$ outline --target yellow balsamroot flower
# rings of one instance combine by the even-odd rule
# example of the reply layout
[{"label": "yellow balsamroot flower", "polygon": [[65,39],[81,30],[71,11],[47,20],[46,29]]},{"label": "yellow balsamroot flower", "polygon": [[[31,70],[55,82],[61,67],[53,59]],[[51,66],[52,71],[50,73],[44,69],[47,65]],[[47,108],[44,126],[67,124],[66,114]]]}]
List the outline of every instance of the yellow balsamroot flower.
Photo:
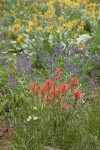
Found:
[{"label": "yellow balsamroot flower", "polygon": [[63,21],[64,20],[64,16],[60,16],[59,18],[58,16],[58,21]]},{"label": "yellow balsamroot flower", "polygon": [[70,29],[72,27],[72,23],[70,22],[69,21],[66,25],[66,28]]},{"label": "yellow balsamroot flower", "polygon": [[26,0],[21,0],[23,2]]},{"label": "yellow balsamroot flower", "polygon": [[41,15],[43,13],[40,11],[39,10],[38,15]]},{"label": "yellow balsamroot flower", "polygon": [[0,3],[0,7],[2,7],[2,3]]},{"label": "yellow balsamroot flower", "polygon": [[81,24],[84,26],[85,25],[85,21],[83,19]]},{"label": "yellow balsamroot flower", "polygon": [[10,26],[8,29],[8,34],[11,35],[12,33],[12,28]]},{"label": "yellow balsamroot flower", "polygon": [[14,30],[16,30],[20,28],[20,25],[18,24],[14,24]]},{"label": "yellow balsamroot flower", "polygon": [[87,14],[89,13],[89,9],[87,8],[83,11]]},{"label": "yellow balsamroot flower", "polygon": [[10,13],[14,13],[14,10],[10,10]]},{"label": "yellow balsamroot flower", "polygon": [[18,35],[16,40],[19,42],[22,40],[22,35],[20,35],[22,34]]},{"label": "yellow balsamroot flower", "polygon": [[37,30],[42,31],[43,30],[42,27],[37,27]]},{"label": "yellow balsamroot flower", "polygon": [[29,32],[33,31],[32,30],[32,27],[30,27],[26,30]]},{"label": "yellow balsamroot flower", "polygon": [[62,31],[63,30],[63,26],[59,26],[56,32],[58,32],[58,33]]},{"label": "yellow balsamroot flower", "polygon": [[26,25],[33,26],[34,25],[33,21],[27,20],[26,23]]},{"label": "yellow balsamroot flower", "polygon": [[72,6],[73,4],[74,3],[70,0],[66,0],[68,1],[64,0],[66,1],[64,3],[68,6]]},{"label": "yellow balsamroot flower", "polygon": [[80,4],[79,3],[75,3],[75,6],[78,8],[80,8]]},{"label": "yellow balsamroot flower", "polygon": [[82,48],[86,45],[82,44],[78,44],[78,49],[79,51],[83,49]]},{"label": "yellow balsamroot flower", "polygon": [[96,19],[96,16],[94,14],[90,16],[92,19]]},{"label": "yellow balsamroot flower", "polygon": [[74,28],[77,24],[77,20],[73,20],[72,22],[74,26]]},{"label": "yellow balsamroot flower", "polygon": [[48,5],[50,7],[53,3],[53,1],[51,1],[47,3],[47,7]]},{"label": "yellow balsamroot flower", "polygon": [[80,28],[83,33],[84,30],[84,26],[80,26],[82,27]]},{"label": "yellow balsamroot flower", "polygon": [[26,7],[23,8],[27,11],[28,9],[27,5]]},{"label": "yellow balsamroot flower", "polygon": [[29,21],[28,24],[32,26],[35,24],[31,21]]},{"label": "yellow balsamroot flower", "polygon": [[51,26],[47,28],[49,29],[47,30],[51,30],[55,27]]},{"label": "yellow balsamroot flower", "polygon": [[20,18],[16,18],[14,21],[15,25],[16,24],[19,22]]}]

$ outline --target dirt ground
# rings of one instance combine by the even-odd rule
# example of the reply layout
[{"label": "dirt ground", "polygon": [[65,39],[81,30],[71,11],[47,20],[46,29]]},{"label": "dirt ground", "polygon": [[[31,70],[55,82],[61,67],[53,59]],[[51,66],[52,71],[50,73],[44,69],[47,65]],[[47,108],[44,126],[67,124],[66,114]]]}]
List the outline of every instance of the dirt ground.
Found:
[{"label": "dirt ground", "polygon": [[4,122],[0,124],[0,150],[10,150],[11,143],[13,136],[13,132],[12,127],[11,127],[9,122],[8,121],[4,121]]}]

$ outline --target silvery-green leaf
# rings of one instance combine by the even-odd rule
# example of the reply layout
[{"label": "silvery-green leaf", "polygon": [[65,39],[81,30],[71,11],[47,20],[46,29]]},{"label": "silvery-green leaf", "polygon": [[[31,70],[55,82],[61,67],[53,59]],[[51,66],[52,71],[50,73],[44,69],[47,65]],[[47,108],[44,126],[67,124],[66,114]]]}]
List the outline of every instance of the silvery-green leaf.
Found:
[{"label": "silvery-green leaf", "polygon": [[21,50],[21,48],[19,47],[17,47],[16,50]]},{"label": "silvery-green leaf", "polygon": [[16,41],[12,41],[11,39],[10,43],[14,44],[18,43]]},{"label": "silvery-green leaf", "polygon": [[35,106],[32,108],[35,110],[37,110],[37,107]]},{"label": "silvery-green leaf", "polygon": [[21,44],[22,48],[27,48],[28,47],[27,44],[22,44],[22,46]]}]

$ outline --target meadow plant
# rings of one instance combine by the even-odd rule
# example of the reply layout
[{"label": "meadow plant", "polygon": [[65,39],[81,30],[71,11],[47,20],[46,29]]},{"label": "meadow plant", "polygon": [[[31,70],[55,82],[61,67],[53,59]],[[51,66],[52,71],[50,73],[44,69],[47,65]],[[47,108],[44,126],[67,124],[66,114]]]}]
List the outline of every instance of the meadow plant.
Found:
[{"label": "meadow plant", "polygon": [[[60,137],[57,133],[62,134],[63,140],[66,141],[66,135],[64,131],[63,132],[60,130],[66,130],[68,123],[73,116],[74,112],[78,109],[78,101],[82,98],[82,94],[79,88],[78,89],[79,84],[76,77],[73,77],[68,80],[67,83],[61,80],[60,76],[63,74],[61,68],[57,67],[54,70],[52,78],[48,78],[43,81],[42,84],[39,84],[34,81],[30,83],[29,83],[28,87],[30,91],[30,95],[29,96],[31,97],[29,106],[25,106],[26,108],[26,114],[25,112],[21,110],[21,114],[16,112],[14,109],[14,117],[16,121],[14,122],[16,131],[17,131],[19,125],[20,127],[20,133],[16,132],[15,135],[15,142],[12,147],[12,149],[15,148],[20,149],[19,145],[21,144],[21,145],[22,150],[24,147],[32,149],[34,147],[31,145],[26,144],[29,137],[29,143],[34,143],[35,141],[34,148],[37,149],[44,149],[45,146],[49,146],[52,144],[56,147]],[[22,134],[26,135],[28,132],[28,138],[26,138],[26,143],[21,143],[23,142],[18,139],[22,138],[24,141]],[[16,116],[18,114],[20,115],[17,119]],[[25,102],[24,105],[27,105],[27,102]],[[24,129],[25,127],[26,132],[25,134]],[[22,119],[23,121],[20,120]]]},{"label": "meadow plant", "polygon": [[66,97],[67,94],[68,96],[70,99],[68,98],[66,101],[71,101],[69,100],[72,99],[71,97],[75,97],[74,98],[74,102],[75,100],[74,105],[75,105],[77,100],[79,99],[81,94],[80,90],[78,90],[74,91],[74,87],[79,85],[78,84],[76,77],[74,77],[70,79],[69,79],[68,83],[62,82],[58,84],[55,82],[57,82],[61,79],[60,78],[61,73],[62,75],[61,68],[57,68],[54,70],[54,74],[53,81],[50,79],[46,79],[42,85],[37,85],[36,82],[33,82],[29,84],[29,88],[34,92],[32,94],[34,99],[34,96],[39,97],[37,98],[41,99],[41,102],[45,102],[50,105],[55,105],[55,104],[59,106],[66,106],[65,108],[67,108],[67,105],[66,103],[63,103],[63,99],[67,98]]},{"label": "meadow plant", "polygon": [[16,0],[10,1],[1,0],[0,3],[0,80],[0,120],[8,118],[11,122],[14,135],[14,138],[11,145],[11,150],[44,150],[48,147],[56,147],[62,150],[99,150],[100,148],[100,106],[99,102],[100,97],[99,93],[100,65],[100,57],[99,53],[100,45],[100,7],[99,0],[31,0]]}]

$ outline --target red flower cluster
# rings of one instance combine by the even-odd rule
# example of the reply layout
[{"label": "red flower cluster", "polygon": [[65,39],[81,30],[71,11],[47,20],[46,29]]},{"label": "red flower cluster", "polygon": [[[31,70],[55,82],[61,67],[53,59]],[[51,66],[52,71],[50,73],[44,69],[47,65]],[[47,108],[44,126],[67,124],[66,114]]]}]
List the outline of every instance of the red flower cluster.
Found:
[{"label": "red flower cluster", "polygon": [[69,84],[72,86],[78,86],[78,83],[76,77],[74,77],[69,80]]},{"label": "red flower cluster", "polygon": [[30,88],[28,89],[34,90],[38,90],[38,84],[37,86],[36,82],[31,82],[28,87]]},{"label": "red flower cluster", "polygon": [[59,67],[55,68],[54,74],[54,78],[55,80],[59,80],[61,73],[62,75],[61,68],[57,68]]},{"label": "red flower cluster", "polygon": [[[56,82],[51,80],[52,79],[46,79],[42,85],[37,85],[36,82],[31,82],[28,87],[30,87],[28,88],[34,92],[33,94],[35,94],[33,95],[38,94],[38,97],[43,101],[50,105],[53,105],[51,104],[55,103],[60,106],[61,106],[62,109],[65,109],[69,107],[65,104],[67,103],[62,103],[63,100],[66,96],[68,89],[71,95],[73,94],[74,96],[75,104],[76,102],[79,98],[80,98],[81,94],[80,90],[73,91],[73,88],[78,85],[78,83],[76,77],[74,77],[70,79],[69,80],[67,84],[64,82],[62,82],[58,85],[56,85]],[[54,72],[54,79],[57,80],[59,75],[62,74],[61,69],[62,68],[56,68]]]},{"label": "red flower cluster", "polygon": [[77,90],[73,92],[75,98],[74,99],[76,102],[79,98],[80,100],[81,92],[80,90],[79,90]]}]

